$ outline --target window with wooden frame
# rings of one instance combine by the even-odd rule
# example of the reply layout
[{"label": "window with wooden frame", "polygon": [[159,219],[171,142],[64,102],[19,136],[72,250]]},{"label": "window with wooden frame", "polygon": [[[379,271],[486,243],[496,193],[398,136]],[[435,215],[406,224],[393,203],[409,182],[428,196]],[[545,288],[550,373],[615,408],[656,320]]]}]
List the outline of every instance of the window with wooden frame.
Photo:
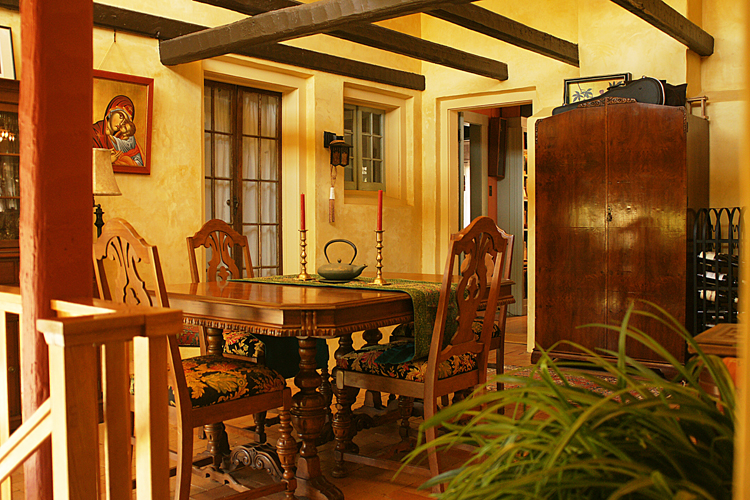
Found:
[{"label": "window with wooden frame", "polygon": [[[281,179],[281,94],[205,80],[204,97],[205,184],[206,220],[217,218],[224,220],[248,238],[255,277],[282,274]],[[234,252],[232,257],[241,259],[241,252]],[[241,263],[243,271],[246,263]]]},{"label": "window with wooden frame", "polygon": [[344,141],[353,146],[349,164],[345,169],[345,189],[350,190],[370,191],[385,190],[385,125],[386,111],[373,108],[344,104]]}]

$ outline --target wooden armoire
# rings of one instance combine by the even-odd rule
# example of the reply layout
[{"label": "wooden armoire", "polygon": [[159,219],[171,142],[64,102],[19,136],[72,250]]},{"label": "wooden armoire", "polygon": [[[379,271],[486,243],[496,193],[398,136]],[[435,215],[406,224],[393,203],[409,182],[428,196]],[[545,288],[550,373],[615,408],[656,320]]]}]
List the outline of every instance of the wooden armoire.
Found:
[{"label": "wooden armoire", "polygon": [[[546,350],[561,340],[570,340],[591,349],[617,350],[618,333],[604,328],[579,327],[590,324],[620,324],[632,299],[645,299],[663,307],[684,326],[692,305],[690,258],[690,235],[694,210],[708,206],[708,121],[688,113],[686,108],[636,103],[633,99],[607,98],[601,101],[537,121],[535,134],[536,244],[536,343]],[[653,337],[683,363],[686,356],[686,343],[677,334],[653,320],[635,318],[630,322]],[[658,364],[661,359],[641,344],[630,340],[626,347],[626,354],[637,359]],[[577,358],[579,351],[564,344],[553,350],[556,357]],[[536,350],[531,359],[539,359]]]}]

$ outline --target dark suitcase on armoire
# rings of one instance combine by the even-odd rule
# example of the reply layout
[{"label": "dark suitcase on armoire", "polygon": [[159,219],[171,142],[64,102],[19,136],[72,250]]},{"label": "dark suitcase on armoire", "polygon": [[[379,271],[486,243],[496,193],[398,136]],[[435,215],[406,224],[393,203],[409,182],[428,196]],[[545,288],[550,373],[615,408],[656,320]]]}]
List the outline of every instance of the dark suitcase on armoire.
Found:
[{"label": "dark suitcase on armoire", "polygon": [[608,97],[630,98],[641,103],[665,105],[678,106],[684,106],[686,100],[685,96],[687,83],[675,86],[651,77],[645,77],[612,87],[600,95],[596,97],[558,107],[553,109],[552,114],[555,115],[577,108],[578,106],[601,100]]}]

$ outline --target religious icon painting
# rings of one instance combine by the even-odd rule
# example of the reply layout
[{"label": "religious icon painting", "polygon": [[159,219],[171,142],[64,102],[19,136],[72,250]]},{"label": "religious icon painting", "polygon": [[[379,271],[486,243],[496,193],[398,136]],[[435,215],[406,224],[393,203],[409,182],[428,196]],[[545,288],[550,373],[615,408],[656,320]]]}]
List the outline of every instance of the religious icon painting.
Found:
[{"label": "religious icon painting", "polygon": [[151,130],[153,102],[153,79],[98,70],[94,70],[93,101],[93,148],[110,149],[113,171],[119,173],[150,174],[151,156]]}]

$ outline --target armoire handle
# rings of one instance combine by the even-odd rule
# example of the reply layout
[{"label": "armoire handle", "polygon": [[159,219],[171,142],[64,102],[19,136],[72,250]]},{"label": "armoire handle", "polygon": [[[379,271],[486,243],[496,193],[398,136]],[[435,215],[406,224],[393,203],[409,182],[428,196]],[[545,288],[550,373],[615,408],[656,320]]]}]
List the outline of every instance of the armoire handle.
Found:
[{"label": "armoire handle", "polygon": [[606,217],[607,222],[611,222],[613,219],[612,215],[612,211],[611,207],[607,207],[607,219]]}]

